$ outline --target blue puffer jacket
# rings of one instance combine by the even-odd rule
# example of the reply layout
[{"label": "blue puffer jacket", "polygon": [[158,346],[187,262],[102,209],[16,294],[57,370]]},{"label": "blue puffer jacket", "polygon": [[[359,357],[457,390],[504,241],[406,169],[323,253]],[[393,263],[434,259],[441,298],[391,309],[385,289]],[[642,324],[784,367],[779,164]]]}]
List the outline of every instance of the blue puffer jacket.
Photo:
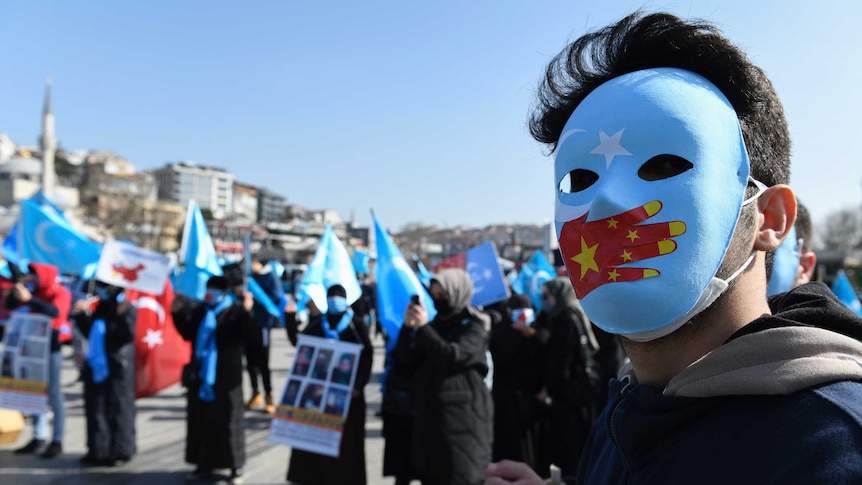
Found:
[{"label": "blue puffer jacket", "polygon": [[771,299],[774,315],[757,319],[733,335],[727,342],[680,373],[663,390],[637,384],[630,374],[612,382],[610,400],[593,430],[583,454],[576,482],[582,484],[761,484],[862,483],[862,327],[862,320],[837,301],[824,284],[808,284]]}]

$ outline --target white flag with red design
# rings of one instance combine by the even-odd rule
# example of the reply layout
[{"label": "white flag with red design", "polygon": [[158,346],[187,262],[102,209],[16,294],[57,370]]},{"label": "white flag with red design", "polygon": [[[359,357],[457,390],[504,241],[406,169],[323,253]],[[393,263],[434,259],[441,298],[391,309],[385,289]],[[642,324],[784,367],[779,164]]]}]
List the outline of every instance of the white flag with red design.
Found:
[{"label": "white flag with red design", "polygon": [[174,295],[171,283],[167,279],[161,296],[130,289],[126,289],[126,298],[137,307],[137,318],[135,342],[136,362],[136,378],[135,389],[137,398],[150,396],[181,381],[181,368],[190,360],[191,350],[189,342],[185,341],[175,328],[170,310]]}]

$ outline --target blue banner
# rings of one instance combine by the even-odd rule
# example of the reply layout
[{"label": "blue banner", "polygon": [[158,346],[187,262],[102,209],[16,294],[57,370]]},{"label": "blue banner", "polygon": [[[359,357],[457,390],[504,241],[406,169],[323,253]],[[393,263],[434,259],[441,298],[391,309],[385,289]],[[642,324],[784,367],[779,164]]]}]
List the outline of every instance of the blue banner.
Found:
[{"label": "blue banner", "polygon": [[377,257],[375,268],[375,275],[377,283],[377,303],[378,319],[389,338],[387,342],[387,353],[393,350],[397,341],[397,337],[403,323],[404,314],[412,295],[419,295],[420,299],[428,314],[429,320],[433,319],[436,314],[432,299],[388,233],[380,224],[376,216],[372,214],[374,226]]},{"label": "blue banner", "polygon": [[370,259],[370,255],[367,251],[354,250],[352,256],[352,263],[354,268],[357,273],[368,274],[370,270],[369,267]]},{"label": "blue banner", "polygon": [[541,251],[536,251],[527,263],[523,264],[519,270],[518,281],[521,291],[530,297],[537,312],[542,310],[541,305],[541,289],[543,284],[555,277],[556,272]]},{"label": "blue banner", "polygon": [[474,292],[471,303],[476,306],[482,306],[491,304],[509,298],[509,292],[501,269],[499,265],[496,248],[493,242],[487,242],[467,251],[467,270],[473,282]]},{"label": "blue banner", "polygon": [[831,289],[838,299],[846,305],[858,315],[862,316],[862,305],[853,288],[851,283],[843,270],[840,269],[832,285]]},{"label": "blue banner", "polygon": [[346,249],[334,233],[329,224],[323,233],[318,247],[300,284],[301,303],[305,303],[310,298],[321,312],[327,312],[326,293],[330,286],[339,284],[345,288],[348,304],[354,303],[361,295],[361,288],[348,253]]},{"label": "blue banner", "polygon": [[30,262],[50,264],[56,266],[61,274],[78,274],[85,278],[91,278],[95,273],[100,255],[100,246],[86,237],[74,228],[63,215],[55,210],[53,204],[43,206],[33,199],[21,201],[21,217],[16,235],[16,241],[19,263],[23,265]]},{"label": "blue banner", "polygon": [[181,248],[181,263],[183,269],[177,282],[176,291],[199,300],[203,300],[205,293],[206,283],[211,276],[222,275],[223,271],[218,259],[213,243],[202,214],[196,202],[191,200],[188,207]]}]

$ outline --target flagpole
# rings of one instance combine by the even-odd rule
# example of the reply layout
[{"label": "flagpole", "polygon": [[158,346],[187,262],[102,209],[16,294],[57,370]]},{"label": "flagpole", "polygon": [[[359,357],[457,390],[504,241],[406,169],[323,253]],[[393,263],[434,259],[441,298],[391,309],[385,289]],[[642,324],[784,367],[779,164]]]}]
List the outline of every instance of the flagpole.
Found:
[{"label": "flagpole", "polygon": [[186,216],[184,224],[183,232],[180,247],[178,253],[178,264],[182,264],[185,259],[185,254],[187,250],[188,239],[191,229],[193,210],[193,204],[195,204],[195,200],[190,199],[188,203]]}]

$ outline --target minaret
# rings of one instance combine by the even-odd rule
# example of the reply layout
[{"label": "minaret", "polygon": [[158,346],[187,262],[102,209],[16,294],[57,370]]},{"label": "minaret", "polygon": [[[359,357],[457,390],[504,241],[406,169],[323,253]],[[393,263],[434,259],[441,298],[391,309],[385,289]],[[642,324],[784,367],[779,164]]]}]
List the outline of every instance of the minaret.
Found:
[{"label": "minaret", "polygon": [[55,155],[57,147],[54,125],[54,118],[51,107],[51,81],[50,77],[46,79],[46,88],[44,106],[41,144],[43,167],[41,186],[44,195],[49,198],[53,198],[53,191],[55,184]]}]

